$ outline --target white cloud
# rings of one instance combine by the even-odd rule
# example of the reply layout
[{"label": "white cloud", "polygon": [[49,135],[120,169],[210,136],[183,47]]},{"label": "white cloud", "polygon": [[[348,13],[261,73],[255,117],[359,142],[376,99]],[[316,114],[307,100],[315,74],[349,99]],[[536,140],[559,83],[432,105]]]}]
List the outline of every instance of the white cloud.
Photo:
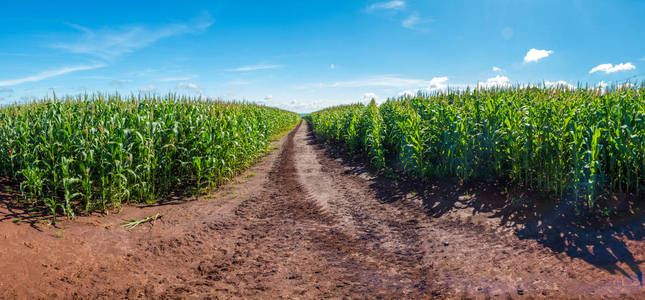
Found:
[{"label": "white cloud", "polygon": [[[325,88],[363,88],[367,87],[374,88],[387,89],[384,91],[388,93],[388,89],[398,89],[404,91],[398,95],[400,96],[406,94],[415,94],[419,91],[424,92],[434,92],[447,89],[449,87],[447,83],[449,77],[435,77],[430,80],[411,78],[406,78],[395,75],[379,75],[359,79],[335,82],[331,83],[324,83],[305,85],[294,87],[298,89]],[[466,87],[462,84],[456,84],[454,85],[450,85],[450,87]]]},{"label": "white cloud", "polygon": [[284,109],[296,112],[310,112],[314,111],[335,105],[339,105],[345,102],[341,102],[329,100],[324,100],[304,101],[302,102],[294,100],[290,101],[281,103],[271,104],[272,106],[276,106]]},{"label": "white cloud", "polygon": [[622,83],[624,84],[619,84],[615,86],[620,89],[625,88],[630,88],[636,86],[632,83]]},{"label": "white cloud", "polygon": [[632,70],[636,68],[634,65],[629,62],[625,63],[621,63],[614,66],[614,65],[608,63],[606,64],[601,64],[593,68],[589,71],[589,74],[600,71],[600,72],[604,72],[607,74],[613,73],[621,71],[625,71]]},{"label": "white cloud", "polygon": [[477,86],[479,88],[483,88],[502,87],[507,87],[511,86],[509,78],[505,76],[501,76],[499,75],[492,78],[487,79],[487,81],[478,83]]},{"label": "white cloud", "polygon": [[48,71],[40,73],[35,75],[22,78],[14,79],[10,80],[0,81],[0,86],[11,86],[16,85],[27,82],[35,82],[54,77],[74,72],[95,69],[107,66],[103,64],[98,64],[100,65],[87,66],[67,67],[56,70]]},{"label": "white cloud", "polygon": [[[414,89],[410,90],[406,90],[398,93],[396,97],[404,97],[408,98],[410,97],[414,97],[420,92],[436,92],[445,90],[449,87],[446,82],[448,81],[448,77],[434,77],[428,82],[426,87],[414,90]],[[456,86],[461,86],[460,84]]]},{"label": "white cloud", "polygon": [[598,87],[602,89],[606,89],[605,88],[609,87],[609,84],[603,81],[601,81],[597,84],[597,88]]},{"label": "white cloud", "polygon": [[554,53],[554,51],[550,50],[540,50],[533,48],[531,48],[527,53],[524,58],[524,62],[536,62],[540,60],[541,59],[545,58]]},{"label": "white cloud", "polygon": [[330,69],[335,69],[336,65],[335,67],[335,64],[330,64]]},{"label": "white cloud", "polygon": [[431,91],[447,89],[447,86],[446,82],[448,81],[448,77],[436,77],[431,79],[428,85],[427,89]]},{"label": "white cloud", "polygon": [[417,96],[418,91],[408,90],[401,92],[397,94],[397,97],[412,98]]},{"label": "white cloud", "polygon": [[139,89],[140,92],[147,93],[152,92],[157,90],[157,88],[158,87],[152,85]]},{"label": "white cloud", "polygon": [[273,99],[273,96],[272,95],[268,95],[263,98],[265,99],[263,100],[268,101]]},{"label": "white cloud", "polygon": [[11,88],[1,88],[0,91],[0,93],[12,93],[15,91]]},{"label": "white cloud", "polygon": [[379,10],[381,9],[386,10],[400,10],[405,8],[406,6],[406,1],[395,0],[394,1],[382,2],[378,2],[373,4],[368,7],[368,11]]},{"label": "white cloud", "polygon": [[177,88],[182,89],[198,89],[198,86],[196,84],[189,82],[181,82],[177,84]]},{"label": "white cloud", "polygon": [[545,81],[544,84],[547,87],[561,87],[569,89],[575,89],[575,86],[565,81],[560,80],[560,81],[553,82],[549,81]]},{"label": "white cloud", "polygon": [[416,14],[412,14],[407,18],[402,21],[402,26],[406,28],[412,29],[419,21],[420,19],[418,15]]},{"label": "white cloud", "polygon": [[148,28],[144,26],[136,25],[132,25],[122,26],[118,28],[103,28],[96,30],[91,29],[77,25],[71,24],[71,26],[83,32],[82,36],[71,42],[59,42],[50,46],[53,48],[60,49],[77,54],[84,54],[109,60],[145,47],[161,39],[183,34],[200,32],[208,28],[214,23],[214,19],[207,12],[201,16],[188,23],[180,23],[167,25],[159,28]]},{"label": "white cloud", "polygon": [[493,72],[501,72],[504,71],[500,68],[496,66],[493,66],[492,69]]},{"label": "white cloud", "polygon": [[368,102],[372,100],[372,99],[376,99],[378,98],[376,94],[374,93],[365,93],[361,98],[361,102]]},{"label": "white cloud", "polygon": [[261,70],[272,69],[277,69],[282,67],[282,65],[250,65],[248,66],[244,66],[229,70],[229,71],[240,72],[244,72]]},{"label": "white cloud", "polygon": [[405,19],[401,22],[401,26],[402,26],[409,29],[414,29],[418,30],[423,29],[421,25],[428,23],[431,20],[421,18],[418,14],[419,13],[413,12],[409,17]]}]

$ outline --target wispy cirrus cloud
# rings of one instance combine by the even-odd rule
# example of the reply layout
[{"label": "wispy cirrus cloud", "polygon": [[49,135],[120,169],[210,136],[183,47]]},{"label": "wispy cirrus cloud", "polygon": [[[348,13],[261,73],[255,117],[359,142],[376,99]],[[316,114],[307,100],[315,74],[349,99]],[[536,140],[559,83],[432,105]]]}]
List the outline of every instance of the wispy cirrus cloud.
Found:
[{"label": "wispy cirrus cloud", "polygon": [[284,66],[280,65],[261,64],[259,65],[252,65],[240,67],[228,70],[230,71],[237,72],[244,72],[261,70],[274,69],[282,68]]},{"label": "wispy cirrus cloud", "polygon": [[374,3],[367,7],[368,12],[369,11],[382,10],[401,10],[405,8],[406,6],[406,1],[395,0],[394,1],[380,2]]},{"label": "wispy cirrus cloud", "polygon": [[493,66],[492,69],[493,72],[501,72],[504,70],[496,66]]},{"label": "wispy cirrus cloud", "polygon": [[410,29],[414,29],[416,25],[420,22],[420,16],[419,18],[418,14],[414,13],[407,18],[402,21],[401,24],[404,27]]},{"label": "wispy cirrus cloud", "polygon": [[177,35],[200,32],[208,28],[214,23],[214,19],[207,12],[188,23],[181,23],[171,24],[157,28],[151,28],[141,25],[127,25],[114,28],[106,27],[98,29],[92,29],[74,24],[68,24],[84,34],[72,41],[54,43],[50,47],[56,49],[60,49],[71,53],[88,55],[106,60],[111,60],[123,55],[145,47],[159,40]]},{"label": "wispy cirrus cloud", "polygon": [[401,26],[408,29],[419,30],[423,30],[428,29],[423,25],[425,25],[431,22],[431,20],[420,17],[418,13],[415,12],[401,22]]},{"label": "wispy cirrus cloud", "polygon": [[607,74],[613,73],[621,71],[625,71],[632,70],[636,68],[634,65],[629,62],[625,63],[622,63],[614,65],[613,65],[609,63],[605,64],[601,64],[593,68],[589,71],[589,75],[590,74],[597,72],[603,72]]},{"label": "wispy cirrus cloud", "polygon": [[533,48],[531,48],[526,54],[524,58],[524,62],[528,63],[531,62],[536,62],[544,58],[545,58],[554,53],[554,51],[552,50],[541,50]]},{"label": "wispy cirrus cloud", "polygon": [[99,64],[97,65],[83,66],[67,67],[55,70],[48,71],[42,72],[38,74],[26,77],[15,79],[0,81],[0,87],[5,86],[11,86],[20,84],[28,82],[37,82],[46,79],[63,75],[74,72],[94,69],[101,68],[107,66],[104,64]]},{"label": "wispy cirrus cloud", "polygon": [[[396,0],[392,1],[378,2],[372,4],[365,8],[365,11],[370,12],[378,12],[376,11],[384,12],[390,15],[394,15],[407,10],[407,2],[400,0]],[[418,13],[415,11],[411,13],[404,19],[399,19],[401,26],[408,29],[419,30],[423,31],[427,29],[424,25],[432,21],[431,19],[422,18]]]}]

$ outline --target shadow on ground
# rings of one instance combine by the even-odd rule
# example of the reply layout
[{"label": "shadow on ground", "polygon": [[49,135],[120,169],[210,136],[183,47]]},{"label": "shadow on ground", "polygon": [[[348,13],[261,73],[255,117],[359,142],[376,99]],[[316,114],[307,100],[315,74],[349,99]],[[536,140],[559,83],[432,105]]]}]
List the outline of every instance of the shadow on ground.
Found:
[{"label": "shadow on ground", "polygon": [[[644,261],[635,259],[633,254],[627,246],[626,240],[642,240],[645,235],[645,209],[636,207],[639,203],[631,202],[623,205],[623,213],[612,218],[604,218],[597,216],[580,216],[573,205],[565,200],[558,203],[547,200],[538,193],[523,192],[530,201],[511,200],[502,191],[506,185],[496,182],[481,182],[464,185],[448,180],[437,180],[421,181],[398,174],[395,180],[377,173],[363,156],[348,156],[339,145],[327,145],[316,139],[310,129],[308,142],[319,149],[323,149],[328,156],[338,161],[348,169],[347,173],[358,174],[367,172],[375,175],[371,181],[370,186],[375,192],[382,203],[392,203],[407,200],[420,200],[428,216],[438,218],[455,209],[472,208],[473,214],[488,213],[491,218],[500,219],[500,226],[512,228],[519,239],[532,239],[555,252],[583,260],[597,268],[603,269],[613,274],[620,273],[626,277],[643,283],[643,275],[640,266]],[[622,263],[628,268],[621,268]]]},{"label": "shadow on ground", "polygon": [[[18,224],[27,224],[38,231],[42,231],[38,224],[51,222],[51,214],[49,208],[41,203],[33,205],[27,205],[17,200],[21,200],[20,185],[5,178],[0,178],[0,223],[11,222]],[[145,203],[131,203],[140,209],[141,208],[164,206],[176,206],[194,200],[195,196],[187,192],[185,188],[179,189],[174,193],[155,202],[147,204]],[[101,215],[106,213],[99,211],[89,212],[90,215]],[[66,218],[60,211],[56,221]],[[74,212],[79,216],[89,214],[83,211]]]},{"label": "shadow on ground", "polygon": [[24,206],[18,204],[16,200],[20,195],[18,185],[6,179],[0,178],[0,223],[6,222],[23,223],[28,224],[33,228],[41,232],[41,229],[36,225],[47,217],[46,216],[42,209],[36,209],[32,211],[27,210]]}]

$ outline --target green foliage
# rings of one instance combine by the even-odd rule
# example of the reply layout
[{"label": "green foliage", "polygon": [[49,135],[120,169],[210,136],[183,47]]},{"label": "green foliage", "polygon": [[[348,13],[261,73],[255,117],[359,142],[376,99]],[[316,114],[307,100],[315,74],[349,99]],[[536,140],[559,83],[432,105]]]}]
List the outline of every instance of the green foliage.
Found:
[{"label": "green foliage", "polygon": [[422,177],[452,177],[462,181],[506,179],[531,189],[552,193],[561,198],[572,197],[591,206],[604,192],[642,194],[645,181],[645,87],[636,88],[632,87],[615,88],[605,91],[593,88],[566,89],[562,88],[519,87],[502,89],[472,90],[442,93],[389,100],[378,107],[373,103],[367,106],[359,105],[339,106],[312,113],[306,117],[312,125],[316,134],[322,138],[344,144],[349,151],[355,151],[359,144],[377,169],[383,169],[386,157],[410,174]]},{"label": "green foliage", "polygon": [[134,96],[124,99],[118,95],[96,95],[59,100],[45,100],[31,104],[0,107],[0,175],[19,181],[25,205],[46,205],[54,216],[59,212],[72,218],[79,211],[105,210],[118,207],[125,202],[152,202],[180,188],[193,187],[200,191],[205,188],[215,188],[223,181],[235,175],[267,151],[271,136],[292,128],[300,118],[294,113],[252,104],[221,102],[174,96]]}]

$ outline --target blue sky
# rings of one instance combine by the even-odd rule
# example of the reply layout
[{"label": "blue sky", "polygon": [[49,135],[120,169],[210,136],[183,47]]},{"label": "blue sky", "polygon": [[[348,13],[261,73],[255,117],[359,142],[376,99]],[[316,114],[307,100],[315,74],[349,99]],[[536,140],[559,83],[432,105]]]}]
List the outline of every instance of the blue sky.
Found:
[{"label": "blue sky", "polygon": [[360,1],[78,1],[3,1],[0,10],[0,105],[52,95],[78,94],[83,92],[162,93],[172,92],[231,100],[248,100],[301,112],[306,112],[332,105],[362,101],[374,97],[380,100],[419,90],[428,91],[469,86],[537,83],[598,85],[621,83],[628,79],[635,83],[645,79],[645,1],[538,1],[516,0],[464,1]]}]

